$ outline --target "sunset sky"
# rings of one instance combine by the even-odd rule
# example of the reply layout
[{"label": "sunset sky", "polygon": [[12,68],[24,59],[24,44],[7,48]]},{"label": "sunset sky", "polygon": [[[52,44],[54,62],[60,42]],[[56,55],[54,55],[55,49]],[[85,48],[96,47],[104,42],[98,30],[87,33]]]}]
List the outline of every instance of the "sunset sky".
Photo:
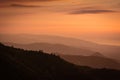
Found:
[{"label": "sunset sky", "polygon": [[68,37],[73,37],[95,42],[105,44],[120,45],[120,0],[0,0],[0,34],[23,34],[21,33],[28,34],[41,34],[58,35]]}]

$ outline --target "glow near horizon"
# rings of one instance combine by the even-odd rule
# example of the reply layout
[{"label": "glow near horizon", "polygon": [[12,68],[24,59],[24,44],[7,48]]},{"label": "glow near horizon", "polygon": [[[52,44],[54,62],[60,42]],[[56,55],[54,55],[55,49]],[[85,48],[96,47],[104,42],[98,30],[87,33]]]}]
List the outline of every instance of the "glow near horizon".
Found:
[{"label": "glow near horizon", "polygon": [[[116,2],[112,0],[106,1],[108,0],[101,0],[103,1],[98,0],[94,1],[88,0],[86,2],[82,0],[69,0],[71,1],[66,0],[65,1],[61,1],[43,2],[36,3],[36,2],[22,3],[22,4],[42,6],[44,7],[29,8],[25,7],[1,7],[0,16],[0,33],[17,34],[21,33],[36,34],[46,34],[53,35],[70,36],[78,38],[81,38],[95,42],[101,43],[116,44],[120,44],[119,40],[120,40],[119,36],[120,32],[120,16],[119,9],[120,6],[114,6],[118,3],[119,5],[120,1],[118,0],[116,0]],[[75,10],[83,8],[87,8],[88,7],[98,9],[113,10],[118,12],[114,12],[106,13],[106,12],[95,14],[97,13],[89,14],[68,14],[71,12]]]}]

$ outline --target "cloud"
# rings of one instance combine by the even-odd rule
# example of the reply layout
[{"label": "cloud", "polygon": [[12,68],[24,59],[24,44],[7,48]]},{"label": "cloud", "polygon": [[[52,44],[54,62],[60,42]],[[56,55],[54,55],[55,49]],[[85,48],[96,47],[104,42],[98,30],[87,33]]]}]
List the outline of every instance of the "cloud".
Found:
[{"label": "cloud", "polygon": [[13,7],[43,7],[41,6],[31,5],[19,4],[11,4],[8,6]]},{"label": "cloud", "polygon": [[94,14],[107,13],[116,12],[116,11],[108,9],[99,9],[92,7],[84,7],[86,8],[76,9],[74,10],[69,13],[70,14]]},{"label": "cloud", "polygon": [[23,15],[34,14],[32,12],[28,11],[29,12],[25,11],[27,12],[0,12],[0,17],[3,16],[8,18],[9,17],[21,15]]},{"label": "cloud", "polygon": [[0,2],[23,2],[36,1],[43,1],[41,2],[50,1],[55,1],[53,0],[0,0]]}]

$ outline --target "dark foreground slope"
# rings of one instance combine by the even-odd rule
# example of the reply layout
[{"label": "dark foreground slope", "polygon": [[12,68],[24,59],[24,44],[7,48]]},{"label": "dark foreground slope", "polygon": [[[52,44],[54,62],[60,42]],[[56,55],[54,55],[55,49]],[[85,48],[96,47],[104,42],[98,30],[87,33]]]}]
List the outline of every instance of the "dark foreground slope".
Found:
[{"label": "dark foreground slope", "polygon": [[47,54],[40,51],[29,51],[21,49],[19,49],[2,45],[1,43],[0,46],[0,71],[1,75],[0,80],[4,80],[8,79],[13,80],[120,80],[120,71],[115,70],[103,69],[92,69],[88,67],[84,67],[76,66],[72,64],[65,61],[58,56]]},{"label": "dark foreground slope", "polygon": [[10,46],[11,46],[11,45],[17,48],[21,48],[27,50],[36,50],[34,51],[42,50],[48,53],[55,53],[57,55],[59,54],[61,57],[63,59],[74,64],[84,66],[88,66],[94,68],[105,68],[116,69],[120,70],[120,63],[113,59],[109,58],[108,58],[105,56],[101,54],[103,53],[95,52],[89,50],[78,48],[73,47],[60,44],[56,44],[44,43],[39,43],[25,44],[21,44],[13,43],[7,42],[9,43],[3,43]]}]

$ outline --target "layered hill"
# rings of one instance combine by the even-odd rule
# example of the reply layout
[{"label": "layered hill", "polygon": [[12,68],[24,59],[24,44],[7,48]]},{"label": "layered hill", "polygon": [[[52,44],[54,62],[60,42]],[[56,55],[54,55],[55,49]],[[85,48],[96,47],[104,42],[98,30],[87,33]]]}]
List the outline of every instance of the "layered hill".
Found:
[{"label": "layered hill", "polygon": [[67,46],[66,45],[58,44],[42,43],[25,44],[23,44],[9,43],[5,43],[6,45],[13,46],[18,48],[22,48],[28,50],[35,50],[39,51],[39,50],[49,53],[53,53],[61,56],[61,58],[63,58],[65,60],[77,65],[88,66],[95,68],[107,68],[116,69],[120,69],[120,63],[113,59],[109,58],[108,58],[100,53],[98,52],[94,52],[92,51],[79,48]]},{"label": "layered hill", "polygon": [[13,46],[17,48],[22,48],[28,50],[34,50],[38,51],[39,50],[43,50],[44,52],[51,53],[59,54],[72,55],[85,55],[83,56],[91,55],[95,53],[96,53],[96,52],[89,50],[75,47],[67,46],[68,45],[59,44],[45,43],[38,43],[24,44],[20,44],[16,43],[6,42],[7,43],[3,43],[10,46]]},{"label": "layered hill", "polygon": [[1,76],[0,78],[6,80],[6,79],[19,80],[75,80],[73,79],[78,80],[119,80],[120,78],[120,71],[116,70],[108,69],[94,69],[87,67],[77,66],[67,62],[62,59],[58,56],[56,56],[52,54],[47,54],[41,51],[30,51],[17,48],[9,47],[2,44],[0,44],[0,61],[1,67],[0,65]]},{"label": "layered hill", "polygon": [[58,56],[47,54],[43,52],[39,51],[29,51],[21,49],[14,48],[12,47],[8,47],[1,44],[0,45],[0,61],[1,67],[0,65],[0,70],[2,74],[2,76],[0,78],[6,80],[7,77],[7,79],[18,80],[59,80],[74,79],[78,80],[80,79],[87,80],[90,78],[85,78],[85,75],[78,71],[77,67],[74,65],[65,61]]},{"label": "layered hill", "polygon": [[120,63],[120,46],[110,45],[105,45],[94,43],[92,42],[79,39],[72,38],[66,37],[57,36],[43,35],[30,35],[26,34],[12,35],[7,35],[1,34],[0,37],[0,41],[3,42],[13,42],[23,44],[39,43],[43,42],[47,43],[60,44],[66,45],[79,48],[88,50],[96,52],[99,52],[108,57],[118,60]]},{"label": "layered hill", "polygon": [[98,54],[94,55],[88,56],[72,55],[61,55],[62,58],[67,61],[73,63],[77,65],[81,65],[88,66],[95,68],[105,68],[116,69],[120,70],[120,63],[112,59],[102,56]]}]

